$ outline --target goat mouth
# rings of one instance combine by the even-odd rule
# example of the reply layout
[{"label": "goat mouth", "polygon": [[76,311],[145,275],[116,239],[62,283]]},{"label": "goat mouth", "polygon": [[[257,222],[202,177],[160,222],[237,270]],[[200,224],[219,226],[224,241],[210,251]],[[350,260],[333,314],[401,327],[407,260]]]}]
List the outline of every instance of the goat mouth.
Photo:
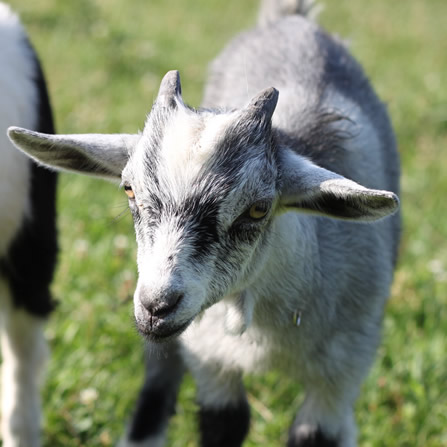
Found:
[{"label": "goat mouth", "polygon": [[135,322],[138,330],[140,334],[144,336],[148,341],[159,343],[165,342],[180,335],[190,324],[192,320],[187,321],[187,322],[175,327],[161,324],[153,325],[147,324],[147,322],[140,321],[136,319]]}]

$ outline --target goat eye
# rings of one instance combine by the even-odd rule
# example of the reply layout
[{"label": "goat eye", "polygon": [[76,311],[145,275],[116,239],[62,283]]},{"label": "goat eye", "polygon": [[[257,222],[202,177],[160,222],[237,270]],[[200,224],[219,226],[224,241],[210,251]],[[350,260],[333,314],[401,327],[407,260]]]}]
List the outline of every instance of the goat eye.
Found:
[{"label": "goat eye", "polygon": [[124,190],[126,194],[129,198],[130,199],[135,199],[135,195],[133,191],[131,186],[129,184],[125,184],[124,186]]},{"label": "goat eye", "polygon": [[232,226],[232,230],[237,231],[242,230],[255,223],[260,222],[266,217],[270,210],[271,206],[271,202],[266,200],[262,200],[254,203],[248,208],[234,221]]},{"label": "goat eye", "polygon": [[250,207],[248,211],[248,215],[251,219],[255,220],[259,220],[265,217],[267,214],[269,210],[269,206],[267,202],[262,201],[254,204]]}]

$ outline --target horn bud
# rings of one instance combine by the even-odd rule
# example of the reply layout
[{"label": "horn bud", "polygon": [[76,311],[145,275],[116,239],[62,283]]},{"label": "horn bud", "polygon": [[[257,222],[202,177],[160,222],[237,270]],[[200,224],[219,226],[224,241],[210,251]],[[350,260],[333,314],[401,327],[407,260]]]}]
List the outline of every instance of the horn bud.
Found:
[{"label": "horn bud", "polygon": [[265,122],[269,122],[272,117],[278,102],[279,92],[273,86],[262,91],[255,96],[246,107],[244,110],[247,115],[251,115],[253,118],[257,118]]},{"label": "horn bud", "polygon": [[171,70],[164,76],[161,82],[159,91],[156,102],[158,106],[159,105],[170,108],[176,107],[176,99],[181,98],[181,89],[180,76],[178,70]]}]

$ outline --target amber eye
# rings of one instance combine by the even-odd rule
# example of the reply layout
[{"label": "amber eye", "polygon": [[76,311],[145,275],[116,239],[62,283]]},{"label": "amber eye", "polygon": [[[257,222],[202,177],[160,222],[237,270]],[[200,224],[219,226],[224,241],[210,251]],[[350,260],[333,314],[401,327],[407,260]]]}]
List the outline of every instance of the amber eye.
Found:
[{"label": "amber eye", "polygon": [[134,199],[135,197],[135,195],[133,191],[131,186],[129,184],[125,184],[124,186],[124,190],[127,195],[129,198],[130,199]]},{"label": "amber eye", "polygon": [[266,216],[269,210],[269,206],[267,202],[257,202],[251,206],[248,212],[250,218],[254,220],[259,220]]}]

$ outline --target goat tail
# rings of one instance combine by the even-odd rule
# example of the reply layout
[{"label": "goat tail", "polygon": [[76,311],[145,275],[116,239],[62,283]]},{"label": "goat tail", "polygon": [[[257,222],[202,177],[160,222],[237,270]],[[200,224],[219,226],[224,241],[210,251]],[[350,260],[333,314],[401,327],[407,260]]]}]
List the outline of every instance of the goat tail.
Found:
[{"label": "goat tail", "polygon": [[292,15],[300,15],[311,19],[315,19],[320,10],[319,5],[316,5],[315,0],[261,0],[261,5],[257,23],[261,26],[265,26],[270,24],[285,16]]}]

